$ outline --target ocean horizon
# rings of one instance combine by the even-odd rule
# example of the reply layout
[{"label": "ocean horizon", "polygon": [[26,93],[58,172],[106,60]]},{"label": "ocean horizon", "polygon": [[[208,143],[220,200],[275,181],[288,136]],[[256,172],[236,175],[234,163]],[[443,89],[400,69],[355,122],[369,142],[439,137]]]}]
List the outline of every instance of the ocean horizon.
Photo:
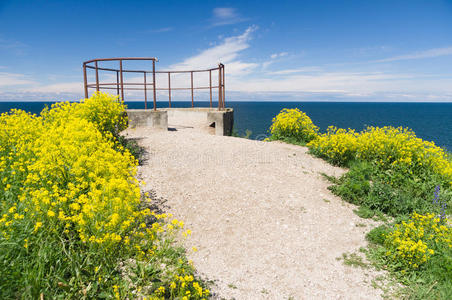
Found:
[{"label": "ocean horizon", "polygon": [[[417,136],[425,140],[432,141],[437,145],[452,152],[452,103],[433,102],[339,102],[280,101],[228,101],[226,106],[234,108],[234,128],[238,135],[245,135],[247,130],[251,131],[250,139],[262,139],[269,134],[268,129],[271,125],[272,119],[282,108],[298,108],[306,113],[319,128],[323,132],[331,125],[341,128],[351,128],[359,131],[369,126],[381,126],[407,127],[412,129]],[[21,109],[38,115],[45,106],[49,106],[56,101],[0,101],[0,113],[6,112],[12,109]],[[144,108],[144,101],[126,101],[125,104],[131,109]],[[192,102],[186,101],[173,101],[173,107],[190,107]],[[195,101],[195,107],[209,107],[209,101]],[[158,101],[157,107],[168,107],[168,101]],[[148,101],[148,108],[152,108],[152,101]]]}]

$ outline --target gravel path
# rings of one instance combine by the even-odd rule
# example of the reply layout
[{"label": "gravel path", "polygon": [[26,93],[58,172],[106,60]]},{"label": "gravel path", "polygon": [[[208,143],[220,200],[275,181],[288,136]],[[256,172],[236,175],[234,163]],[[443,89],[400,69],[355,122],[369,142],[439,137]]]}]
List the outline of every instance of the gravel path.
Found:
[{"label": "gravel path", "polygon": [[186,242],[188,249],[196,245],[198,252],[189,251],[189,256],[202,276],[215,281],[215,285],[212,289],[217,298],[234,299],[380,299],[380,291],[371,287],[370,282],[377,275],[375,271],[347,266],[339,258],[346,252],[354,252],[366,244],[364,236],[374,224],[370,221],[358,218],[352,211],[354,207],[327,191],[328,183],[319,173],[337,176],[343,173],[343,169],[337,168],[307,154],[307,148],[274,142],[261,142],[231,137],[214,136],[200,130],[182,126],[171,131],[151,131],[145,128],[129,129],[126,134],[139,139],[139,143],[148,150],[147,162],[139,168],[139,175],[147,184],[147,189],[155,191],[157,197],[167,199],[168,211],[183,221],[193,234]]}]

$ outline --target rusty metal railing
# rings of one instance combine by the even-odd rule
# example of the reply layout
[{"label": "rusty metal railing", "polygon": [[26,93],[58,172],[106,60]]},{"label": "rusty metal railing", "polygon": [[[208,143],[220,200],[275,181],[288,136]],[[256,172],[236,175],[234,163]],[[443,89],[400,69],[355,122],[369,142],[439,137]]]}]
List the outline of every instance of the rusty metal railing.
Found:
[{"label": "rusty metal railing", "polygon": [[[89,89],[94,89],[98,91],[106,89],[111,89],[116,90],[117,95],[124,99],[124,90],[142,90],[144,94],[145,109],[147,109],[148,95],[149,86],[151,87],[153,95],[153,109],[156,110],[157,95],[156,91],[168,91],[168,98],[169,108],[171,105],[172,91],[179,90],[191,90],[191,106],[194,107],[194,90],[209,90],[210,102],[210,106],[212,109],[213,101],[213,92],[216,88],[218,91],[217,97],[218,103],[218,109],[221,110],[225,108],[225,78],[224,65],[220,63],[218,67],[200,70],[168,71],[157,71],[156,66],[157,58],[145,57],[122,57],[120,58],[107,58],[95,59],[83,62],[84,86],[85,98],[89,97]],[[190,87],[171,87],[171,74],[190,73]],[[133,70],[124,68],[123,61],[152,61],[152,70]],[[194,82],[193,78],[195,73],[209,73],[209,86],[194,86]],[[143,73],[143,82],[128,83],[124,82],[124,73]],[[100,82],[99,71],[104,72],[111,72],[116,78],[116,82]],[[156,74],[168,74],[168,83],[167,87],[157,87],[156,78]],[[100,66],[101,62],[118,62],[118,68],[109,68]],[[88,82],[87,69],[95,70],[95,83]],[[212,82],[213,76],[218,75],[218,84]],[[147,74],[153,74],[149,82]]]}]

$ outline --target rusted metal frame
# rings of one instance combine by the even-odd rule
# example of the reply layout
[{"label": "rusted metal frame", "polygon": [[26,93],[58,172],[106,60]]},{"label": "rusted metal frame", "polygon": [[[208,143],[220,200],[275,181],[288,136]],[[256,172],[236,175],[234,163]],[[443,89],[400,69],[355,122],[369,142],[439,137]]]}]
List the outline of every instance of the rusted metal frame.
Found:
[{"label": "rusted metal frame", "polygon": [[[156,58],[112,58],[108,59],[98,59],[87,61],[83,63],[85,97],[88,97],[88,88],[95,88],[98,92],[100,88],[109,89],[116,89],[117,95],[121,89],[121,97],[124,101],[124,90],[142,90],[139,88],[128,88],[123,85],[143,85],[145,94],[145,108],[147,108],[147,85],[153,85],[154,106],[154,110],[156,110],[156,90],[165,90],[165,88],[156,88],[156,84],[155,73],[168,73],[168,79],[169,106],[171,107],[171,90],[185,90],[190,89],[192,98],[192,107],[194,107],[194,89],[209,89],[210,99],[210,107],[212,107],[212,88],[218,88],[218,108],[221,109],[225,108],[225,72],[223,64],[219,64],[217,68],[213,68],[204,70],[169,71],[156,71],[155,66]],[[152,60],[153,64],[153,67],[152,71],[140,70],[123,70],[122,60]],[[171,73],[190,73],[191,79],[191,84],[190,88],[171,88]],[[206,72],[209,72],[209,87],[194,87],[194,72]],[[123,73],[130,72],[132,73],[139,72],[143,73],[144,79],[144,84],[140,83],[124,83]],[[99,83],[99,70],[116,72],[116,83]],[[98,62],[101,61],[115,61],[119,60],[120,69],[105,68],[99,67]],[[86,68],[94,69],[96,72],[96,84],[88,84],[87,73]],[[218,86],[212,86],[212,71],[219,69],[219,77]],[[153,84],[147,83],[146,73],[153,73]],[[94,62],[94,67],[87,64],[91,63]],[[116,87],[108,87],[108,85],[112,85]]]},{"label": "rusted metal frame", "polygon": [[191,99],[192,109],[194,106],[194,95],[193,80],[193,71],[191,71]]},{"label": "rusted metal frame", "polygon": [[121,98],[123,102],[124,100],[124,90],[123,73],[123,69],[122,60],[119,60],[120,66],[120,75],[121,91]]},{"label": "rusted metal frame", "polygon": [[168,88],[169,102],[169,106],[171,109],[171,89],[170,72],[168,72]]},{"label": "rusted metal frame", "polygon": [[146,72],[143,72],[144,78],[144,87],[145,103],[145,109],[147,109],[147,91],[146,76]]},{"label": "rusted metal frame", "polygon": [[86,67],[86,63],[83,63],[83,67],[84,79],[84,84],[85,98],[88,98],[88,87],[87,76]]},{"label": "rusted metal frame", "polygon": [[156,86],[155,69],[155,60],[152,60],[153,70],[152,69],[153,77],[153,97],[154,111],[156,111]]},{"label": "rusted metal frame", "polygon": [[210,108],[212,108],[212,70],[209,70],[209,82],[210,98]]},{"label": "rusted metal frame", "polygon": [[95,67],[96,83],[96,91],[99,91],[99,79],[98,68],[98,64],[96,60],[95,63]]}]

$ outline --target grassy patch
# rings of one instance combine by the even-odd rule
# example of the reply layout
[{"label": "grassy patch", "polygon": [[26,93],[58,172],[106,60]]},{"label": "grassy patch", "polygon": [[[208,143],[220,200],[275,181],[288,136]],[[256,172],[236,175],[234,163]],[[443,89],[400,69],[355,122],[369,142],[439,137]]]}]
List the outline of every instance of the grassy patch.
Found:
[{"label": "grassy patch", "polygon": [[248,139],[250,139],[251,134],[252,136],[252,131],[248,129],[246,129],[244,134],[240,134],[234,127],[231,134],[231,136],[236,137]]},{"label": "grassy patch", "polygon": [[349,253],[343,253],[342,256],[343,257],[338,259],[342,259],[344,264],[348,266],[358,267],[363,268],[368,268],[368,264],[363,261],[363,257],[356,253],[352,253],[348,254]]}]

